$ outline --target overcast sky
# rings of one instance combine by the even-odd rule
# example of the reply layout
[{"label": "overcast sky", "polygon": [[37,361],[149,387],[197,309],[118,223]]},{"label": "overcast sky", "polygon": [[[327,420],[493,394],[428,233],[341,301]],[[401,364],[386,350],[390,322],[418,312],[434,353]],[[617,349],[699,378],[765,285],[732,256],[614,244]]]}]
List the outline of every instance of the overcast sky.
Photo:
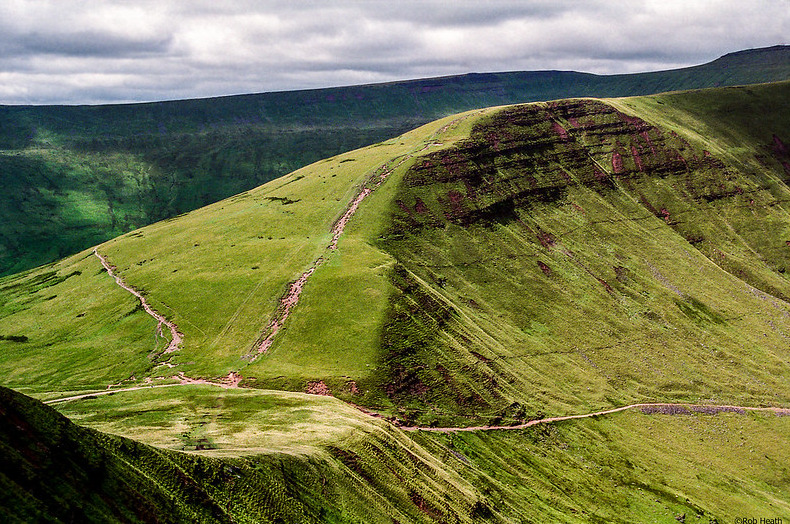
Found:
[{"label": "overcast sky", "polygon": [[336,0],[296,1],[148,0],[132,1],[62,0],[0,0],[0,104],[98,103],[160,100],[356,84],[474,72],[552,69],[584,71],[603,74],[666,69],[707,62],[723,54],[742,49],[790,43],[790,0],[660,0],[410,1]]}]

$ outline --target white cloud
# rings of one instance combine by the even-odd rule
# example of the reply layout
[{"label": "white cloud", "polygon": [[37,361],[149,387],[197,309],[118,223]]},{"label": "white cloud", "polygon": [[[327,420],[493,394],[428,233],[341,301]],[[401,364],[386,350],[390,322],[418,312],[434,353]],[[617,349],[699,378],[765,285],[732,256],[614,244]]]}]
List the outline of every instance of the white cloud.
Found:
[{"label": "white cloud", "polygon": [[0,103],[89,103],[176,98],[329,86],[481,71],[548,69],[572,69],[606,74],[668,68],[700,63],[740,49],[785,43],[790,30],[790,3],[786,0],[698,0],[694,2],[665,0],[509,1],[458,0],[386,1],[325,0],[321,2],[251,1],[230,2],[162,0],[100,2],[96,0],[5,0],[0,7]]}]

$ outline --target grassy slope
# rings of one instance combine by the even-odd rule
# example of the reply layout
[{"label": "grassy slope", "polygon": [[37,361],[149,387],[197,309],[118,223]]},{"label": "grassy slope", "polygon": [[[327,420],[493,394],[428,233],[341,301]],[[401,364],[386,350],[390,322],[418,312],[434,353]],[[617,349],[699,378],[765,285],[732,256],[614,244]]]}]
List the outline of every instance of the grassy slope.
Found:
[{"label": "grassy slope", "polygon": [[[382,264],[381,255],[362,245],[352,253],[345,249],[345,239],[338,252],[328,255],[325,250],[330,241],[330,229],[362,186],[376,170],[386,163],[394,166],[399,160],[431,144],[432,150],[450,146],[464,131],[453,127],[434,138],[441,129],[461,116],[441,120],[397,138],[359,152],[353,152],[313,165],[259,188],[175,220],[154,225],[135,233],[132,240],[121,237],[100,247],[119,267],[130,283],[149,292],[153,306],[163,311],[172,311],[172,317],[190,340],[184,350],[174,357],[174,362],[183,362],[182,368],[199,375],[214,376],[239,369],[240,357],[254,354],[255,347],[289,282],[293,281],[321,255],[330,256],[326,269],[342,266],[346,274],[344,281],[352,285],[358,267],[376,267]],[[376,355],[363,354],[357,359],[350,358],[344,363],[358,374]],[[293,368],[279,368],[268,363],[260,364],[274,374],[294,376]],[[373,276],[382,299],[386,294],[386,278]],[[366,332],[374,331],[380,319],[367,320]],[[348,321],[366,322],[365,315],[349,315]],[[325,369],[327,363],[311,359],[316,369]],[[309,370],[309,359],[302,359],[299,367]],[[357,344],[353,337],[342,334],[349,343]],[[339,347],[331,350],[334,359]],[[157,297],[168,297],[162,303]],[[307,333],[310,340],[319,339]]]},{"label": "grassy slope", "polygon": [[720,415],[646,415],[636,412],[514,432],[472,432],[444,436],[422,435],[415,439],[430,449],[430,444],[437,441],[447,448],[438,452],[473,485],[482,487],[493,507],[524,522],[677,522],[682,514],[687,522],[732,522],[735,517],[745,515],[790,516],[786,454],[784,448],[788,442],[788,417]]},{"label": "grassy slope", "polygon": [[790,70],[790,48],[780,46],[728,55],[708,64],[677,70],[638,74],[606,76],[554,71],[480,74],[353,87],[142,104],[94,106],[0,107],[0,180],[6,190],[0,197],[0,274],[12,273],[60,258],[138,227],[209,204],[258,185],[320,159],[388,138],[437,118],[473,108],[576,96],[623,96],[672,90],[784,80]]},{"label": "grassy slope", "polygon": [[[469,131],[456,126],[436,136],[439,130],[459,117],[450,117],[371,148],[318,163],[256,189],[180,217],[157,223],[99,246],[127,282],[144,291],[154,307],[176,322],[187,337],[183,351],[170,355],[161,355],[167,341],[155,338],[155,322],[136,306],[133,297],[116,285],[88,250],[50,266],[2,279],[2,355],[1,361],[8,385],[30,392],[95,388],[131,378],[170,376],[176,371],[186,371],[193,376],[217,377],[246,364],[240,357],[254,353],[255,346],[289,283],[323,254],[330,239],[329,230],[362,185],[379,166],[393,158],[410,153],[431,144],[434,149],[445,147]],[[366,265],[371,250],[357,243],[368,255],[361,256],[356,252],[344,256],[345,238],[339,251],[332,256],[325,269],[336,267],[338,260],[353,260]],[[135,343],[122,343],[131,356],[118,352],[115,344],[104,339],[110,331]],[[375,352],[345,363],[358,372],[376,357]],[[380,276],[376,280],[380,290],[380,309],[386,305],[388,280]],[[266,364],[279,375],[293,375],[293,364],[287,361],[279,367]],[[315,369],[291,382],[289,387],[300,389]],[[161,363],[171,358],[179,367],[172,372]],[[65,361],[75,362],[74,369],[61,365]]]},{"label": "grassy slope", "polygon": [[33,272],[24,273],[3,281],[2,304],[2,371],[5,385],[29,391],[65,391],[73,383],[81,390],[102,389],[109,384],[134,374],[143,375],[150,370],[153,356],[164,347],[162,341],[155,338],[156,322],[141,309],[137,300],[129,294],[124,295],[91,254],[86,252],[66,259],[55,265],[45,266]]},{"label": "grassy slope", "polygon": [[[758,133],[744,122],[738,141],[721,134],[674,136],[596,102],[545,104],[473,115],[432,138],[452,118],[368,150],[353,152],[184,217],[157,224],[101,247],[128,281],[144,290],[152,304],[178,322],[187,335],[184,349],[173,356],[178,369],[155,368],[154,325],[86,252],[41,270],[2,279],[1,363],[6,382],[43,397],[67,390],[92,390],[130,375],[157,377],[183,369],[193,375],[219,376],[236,368],[256,385],[303,389],[308,380],[324,379],[337,395],[425,423],[512,420],[547,413],[581,412],[637,399],[788,403],[785,335],[788,331],[785,279],[770,248],[781,238],[771,230],[761,248],[747,232],[752,217],[785,225],[783,168],[772,137],[785,135],[787,84],[726,91],[731,112],[762,105],[771,109]],[[319,504],[336,510],[324,520],[371,519],[366,513],[402,515],[402,523],[446,515],[446,520],[554,517],[558,521],[674,520],[681,513],[729,518],[746,513],[787,512],[786,418],[732,415],[672,417],[631,414],[502,434],[406,436],[324,398],[269,392],[226,392],[178,386],[63,404],[58,408],[89,426],[176,448],[207,442],[221,447],[210,451],[264,483],[280,478],[285,498],[318,519]],[[391,158],[418,151],[438,139],[441,143],[401,166],[359,209],[336,251],[311,279],[292,318],[270,353],[251,364],[239,359],[260,334],[285,286],[324,251],[330,226],[372,170]],[[704,110],[721,91],[611,102],[666,126],[682,121],[693,129],[718,122]],[[225,483],[210,495],[222,506],[248,500]],[[301,460],[284,463],[278,448],[300,437]],[[186,461],[197,482],[223,467]],[[228,457],[251,449],[266,466]],[[251,498],[241,513],[273,505]],[[105,341],[116,332],[130,343]],[[750,271],[738,274],[728,257]]]},{"label": "grassy slope", "polygon": [[271,180],[312,162],[401,133],[412,126],[405,125],[378,130],[356,129],[337,129],[337,135],[327,130],[291,132],[287,129],[261,130],[225,123],[213,132],[174,133],[133,145],[115,144],[88,146],[92,139],[37,136],[28,146],[0,151],[0,177],[7,190],[2,196],[3,219],[0,231],[0,273],[9,274],[66,256],[92,245],[153,222],[198,208]]}]

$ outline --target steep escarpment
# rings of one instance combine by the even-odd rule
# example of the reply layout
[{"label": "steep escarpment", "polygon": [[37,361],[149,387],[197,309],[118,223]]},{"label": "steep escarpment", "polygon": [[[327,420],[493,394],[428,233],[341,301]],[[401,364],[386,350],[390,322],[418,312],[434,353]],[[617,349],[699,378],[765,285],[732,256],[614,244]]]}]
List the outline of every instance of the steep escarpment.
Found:
[{"label": "steep escarpment", "polygon": [[[579,406],[610,405],[641,399],[750,398],[760,402],[789,398],[784,381],[790,371],[785,343],[790,287],[784,277],[780,253],[787,247],[782,236],[790,222],[786,204],[790,192],[775,164],[753,168],[726,154],[714,155],[698,141],[599,101],[575,100],[507,108],[477,125],[466,142],[420,158],[403,178],[392,207],[392,223],[378,245],[396,258],[390,315],[381,337],[384,364],[378,378],[404,418],[426,421],[460,417],[513,421]],[[776,118],[776,137],[785,133],[781,118]]]}]

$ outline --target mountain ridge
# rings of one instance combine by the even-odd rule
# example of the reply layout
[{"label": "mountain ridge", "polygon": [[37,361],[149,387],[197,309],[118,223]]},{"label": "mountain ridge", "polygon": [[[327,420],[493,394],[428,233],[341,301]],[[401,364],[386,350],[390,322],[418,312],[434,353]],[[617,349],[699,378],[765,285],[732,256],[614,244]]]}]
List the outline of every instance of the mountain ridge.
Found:
[{"label": "mountain ridge", "polygon": [[[611,312],[588,311],[578,324],[596,331],[594,320],[613,327],[594,345],[581,327],[573,330],[587,348],[630,345],[631,331],[649,329],[668,342],[664,323],[686,326],[689,334],[715,331],[733,321],[741,307],[688,280],[690,272],[666,265],[669,252],[645,259],[634,258],[624,232],[634,233],[647,225],[691,263],[710,265],[710,281],[731,287],[735,277],[749,289],[781,299],[789,294],[782,276],[784,242],[780,231],[760,232],[754,219],[738,215],[747,196],[778,225],[783,219],[782,164],[761,152],[773,144],[772,133],[761,131],[759,156],[742,165],[702,146],[622,112],[637,102],[667,120],[662,100],[695,100],[741,103],[760,94],[765,100],[780,99],[787,84],[685,94],[602,103],[584,100],[493,109],[489,115],[468,113],[466,123],[453,117],[367,150],[378,155],[363,159],[364,152],[352,152],[192,214],[154,225],[98,248],[130,286],[144,291],[152,307],[176,323],[185,335],[185,350],[166,355],[156,350],[145,365],[177,364],[195,378],[221,377],[240,370],[238,357],[252,352],[271,317],[290,286],[314,261],[328,258],[305,286],[293,315],[264,356],[244,366],[260,386],[300,390],[306,382],[322,381],[343,396],[355,387],[372,395],[366,402],[388,409],[435,395],[441,404],[460,394],[446,408],[479,410],[481,399],[499,391],[497,387],[481,388],[481,382],[521,374],[510,368],[526,357],[484,341],[492,337],[526,349],[533,360],[557,358],[551,347],[572,345],[567,328],[559,341],[552,311],[525,303],[517,296],[542,297],[571,305],[580,299],[614,301]],[[334,250],[325,248],[332,243],[332,227],[382,165],[411,151],[420,151],[420,160],[404,164],[360,206]],[[80,261],[74,258],[52,287],[69,285],[80,296],[96,277],[90,276],[91,252]],[[512,294],[510,302],[523,305],[517,314],[509,304],[492,301],[494,293],[468,271],[502,282],[499,293]],[[677,217],[698,215],[715,224],[710,208],[721,205],[731,217],[718,229]],[[511,403],[537,410],[536,400],[507,394],[493,403],[491,417]],[[618,261],[604,266],[584,242],[591,233],[604,252],[617,253]],[[30,351],[44,340],[22,330],[7,335],[25,339]],[[110,278],[100,284],[111,304],[119,294]],[[442,348],[438,354],[457,355],[426,367],[412,364],[433,361],[430,352]],[[582,351],[568,358],[589,369],[592,358]],[[624,306],[633,318],[631,326],[612,315]],[[602,376],[594,391],[618,391]],[[515,271],[535,275],[526,281],[502,277]],[[641,252],[653,252],[649,234],[639,241]],[[348,367],[337,367],[335,354],[346,351]],[[57,308],[60,292],[38,307]],[[135,315],[122,317],[140,326],[152,322]],[[75,333],[84,316],[65,321]],[[25,290],[27,276],[7,281]],[[510,237],[520,238],[517,250],[504,242]],[[127,295],[121,302],[135,308],[135,298]],[[639,401],[645,397],[629,396],[617,402]],[[715,388],[733,389],[714,379]],[[624,245],[607,244],[609,235]],[[590,407],[605,406],[600,396]],[[128,378],[117,375],[103,385]],[[721,236],[728,226],[737,234]],[[781,111],[772,120],[781,126]],[[337,369],[335,377],[321,370]]]},{"label": "mountain ridge", "polygon": [[425,122],[469,109],[511,103],[583,96],[619,96],[738,83],[790,79],[790,47],[780,45],[681,70],[600,77],[578,73],[556,72],[495,73],[377,85],[130,105],[70,107],[34,106],[0,106],[0,179],[6,188],[0,206],[0,274],[9,274],[60,258],[143,225],[174,216],[262,184],[322,158],[396,136]]},{"label": "mountain ridge", "polygon": [[[392,81],[289,90],[266,91],[250,93],[243,93],[179,99],[168,99],[153,101],[93,104],[18,104],[8,105],[0,104],[0,108],[5,107],[75,107],[89,108],[108,107],[112,108],[185,102],[218,101],[240,97],[255,97],[287,93],[317,94],[358,88],[381,87],[397,85],[407,85],[459,79],[470,77],[496,77],[504,75],[528,75],[535,74],[544,75],[556,73],[567,73],[605,78],[639,75],[650,75],[678,71],[692,70],[723,63],[728,66],[737,64],[743,58],[747,58],[750,62],[756,57],[771,57],[768,63],[782,62],[782,55],[790,53],[790,45],[779,44],[772,46],[740,50],[729,52],[702,64],[666,69],[625,73],[601,74],[574,70],[554,69],[523,70],[481,72],[472,72],[411,79],[392,80]],[[765,67],[765,63],[759,65]]]}]

